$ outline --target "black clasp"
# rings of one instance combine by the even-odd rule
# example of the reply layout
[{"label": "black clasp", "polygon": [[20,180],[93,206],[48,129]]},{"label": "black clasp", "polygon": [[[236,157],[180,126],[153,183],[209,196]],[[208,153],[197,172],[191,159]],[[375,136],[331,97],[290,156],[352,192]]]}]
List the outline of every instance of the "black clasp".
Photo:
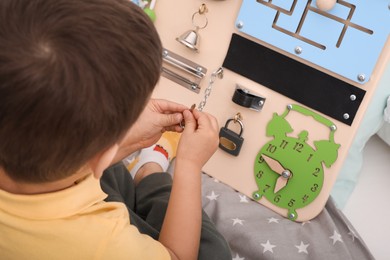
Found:
[{"label": "black clasp", "polygon": [[246,89],[241,87],[238,84],[233,95],[232,100],[235,103],[239,105],[256,111],[260,111],[263,107],[266,99],[262,97],[251,93]]}]

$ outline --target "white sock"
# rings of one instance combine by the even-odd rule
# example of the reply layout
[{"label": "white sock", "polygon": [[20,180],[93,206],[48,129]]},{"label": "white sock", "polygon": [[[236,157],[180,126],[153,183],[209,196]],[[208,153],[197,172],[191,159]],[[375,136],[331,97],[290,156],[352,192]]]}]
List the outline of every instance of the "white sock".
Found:
[{"label": "white sock", "polygon": [[139,169],[145,164],[149,162],[154,162],[160,165],[162,169],[164,172],[168,169],[169,165],[168,152],[161,146],[157,144],[151,146],[147,148],[142,149],[138,157],[140,159],[139,160],[136,164],[130,171],[131,176],[134,178]]},{"label": "white sock", "polygon": [[122,160],[122,161],[126,167],[132,163],[140,153],[142,151],[137,151],[131,154],[127,157]]}]

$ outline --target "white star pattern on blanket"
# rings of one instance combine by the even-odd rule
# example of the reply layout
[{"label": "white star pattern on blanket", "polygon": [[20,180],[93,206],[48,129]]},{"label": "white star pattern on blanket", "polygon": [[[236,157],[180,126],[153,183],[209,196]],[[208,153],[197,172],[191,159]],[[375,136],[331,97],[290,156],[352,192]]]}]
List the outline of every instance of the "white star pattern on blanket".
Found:
[{"label": "white star pattern on blanket", "polygon": [[279,219],[272,217],[267,219],[268,221],[268,223],[279,223]]},{"label": "white star pattern on blanket", "polygon": [[294,247],[298,248],[298,253],[304,253],[308,254],[308,253],[307,249],[310,244],[304,244],[302,240],[300,244],[301,245],[297,245]]},{"label": "white star pattern on blanket", "polygon": [[206,196],[210,201],[214,200],[218,200],[216,199],[220,196],[217,194],[215,194],[214,190],[213,192],[212,190],[211,195]]},{"label": "white star pattern on blanket", "polygon": [[339,241],[339,242],[343,242],[340,234],[335,230],[334,231],[333,235],[329,237],[329,238],[333,240],[333,245],[335,245],[335,243]]},{"label": "white star pattern on blanket", "polygon": [[249,203],[247,196],[239,194],[240,199],[240,203]]},{"label": "white star pattern on blanket", "polygon": [[272,253],[273,253],[273,248],[277,246],[276,245],[272,245],[268,239],[266,243],[261,243],[261,245],[262,245],[264,249],[263,248],[263,253],[267,252],[268,251]]},{"label": "white star pattern on blanket", "polygon": [[244,220],[237,218],[232,219],[233,221],[233,226],[235,226],[237,224],[243,225]]},{"label": "white star pattern on blanket", "polygon": [[237,253],[236,255],[233,259],[232,257],[232,260],[245,260],[245,258],[240,257]]}]

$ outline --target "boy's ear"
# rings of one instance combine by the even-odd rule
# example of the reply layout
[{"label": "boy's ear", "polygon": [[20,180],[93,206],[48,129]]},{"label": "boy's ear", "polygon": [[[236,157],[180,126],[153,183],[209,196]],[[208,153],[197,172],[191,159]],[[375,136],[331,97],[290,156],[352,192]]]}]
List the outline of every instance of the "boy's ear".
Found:
[{"label": "boy's ear", "polygon": [[119,148],[119,144],[114,144],[113,146],[95,156],[94,158],[90,160],[89,164],[95,178],[99,180],[102,175],[104,170],[110,166],[114,158],[117,153]]}]

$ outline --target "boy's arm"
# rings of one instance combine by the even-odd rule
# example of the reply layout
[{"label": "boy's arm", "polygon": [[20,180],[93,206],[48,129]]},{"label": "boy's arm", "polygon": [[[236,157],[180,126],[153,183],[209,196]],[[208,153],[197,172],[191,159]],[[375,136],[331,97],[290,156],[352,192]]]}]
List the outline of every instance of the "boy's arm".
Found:
[{"label": "boy's arm", "polygon": [[166,214],[160,235],[159,240],[170,252],[172,259],[197,259],[198,255],[202,219],[201,188],[201,170],[203,166],[216,150],[218,145],[218,125],[215,118],[205,113],[200,112],[196,110],[192,113],[187,110],[183,113],[186,125],[179,143],[176,159],[175,169],[171,194]]}]

